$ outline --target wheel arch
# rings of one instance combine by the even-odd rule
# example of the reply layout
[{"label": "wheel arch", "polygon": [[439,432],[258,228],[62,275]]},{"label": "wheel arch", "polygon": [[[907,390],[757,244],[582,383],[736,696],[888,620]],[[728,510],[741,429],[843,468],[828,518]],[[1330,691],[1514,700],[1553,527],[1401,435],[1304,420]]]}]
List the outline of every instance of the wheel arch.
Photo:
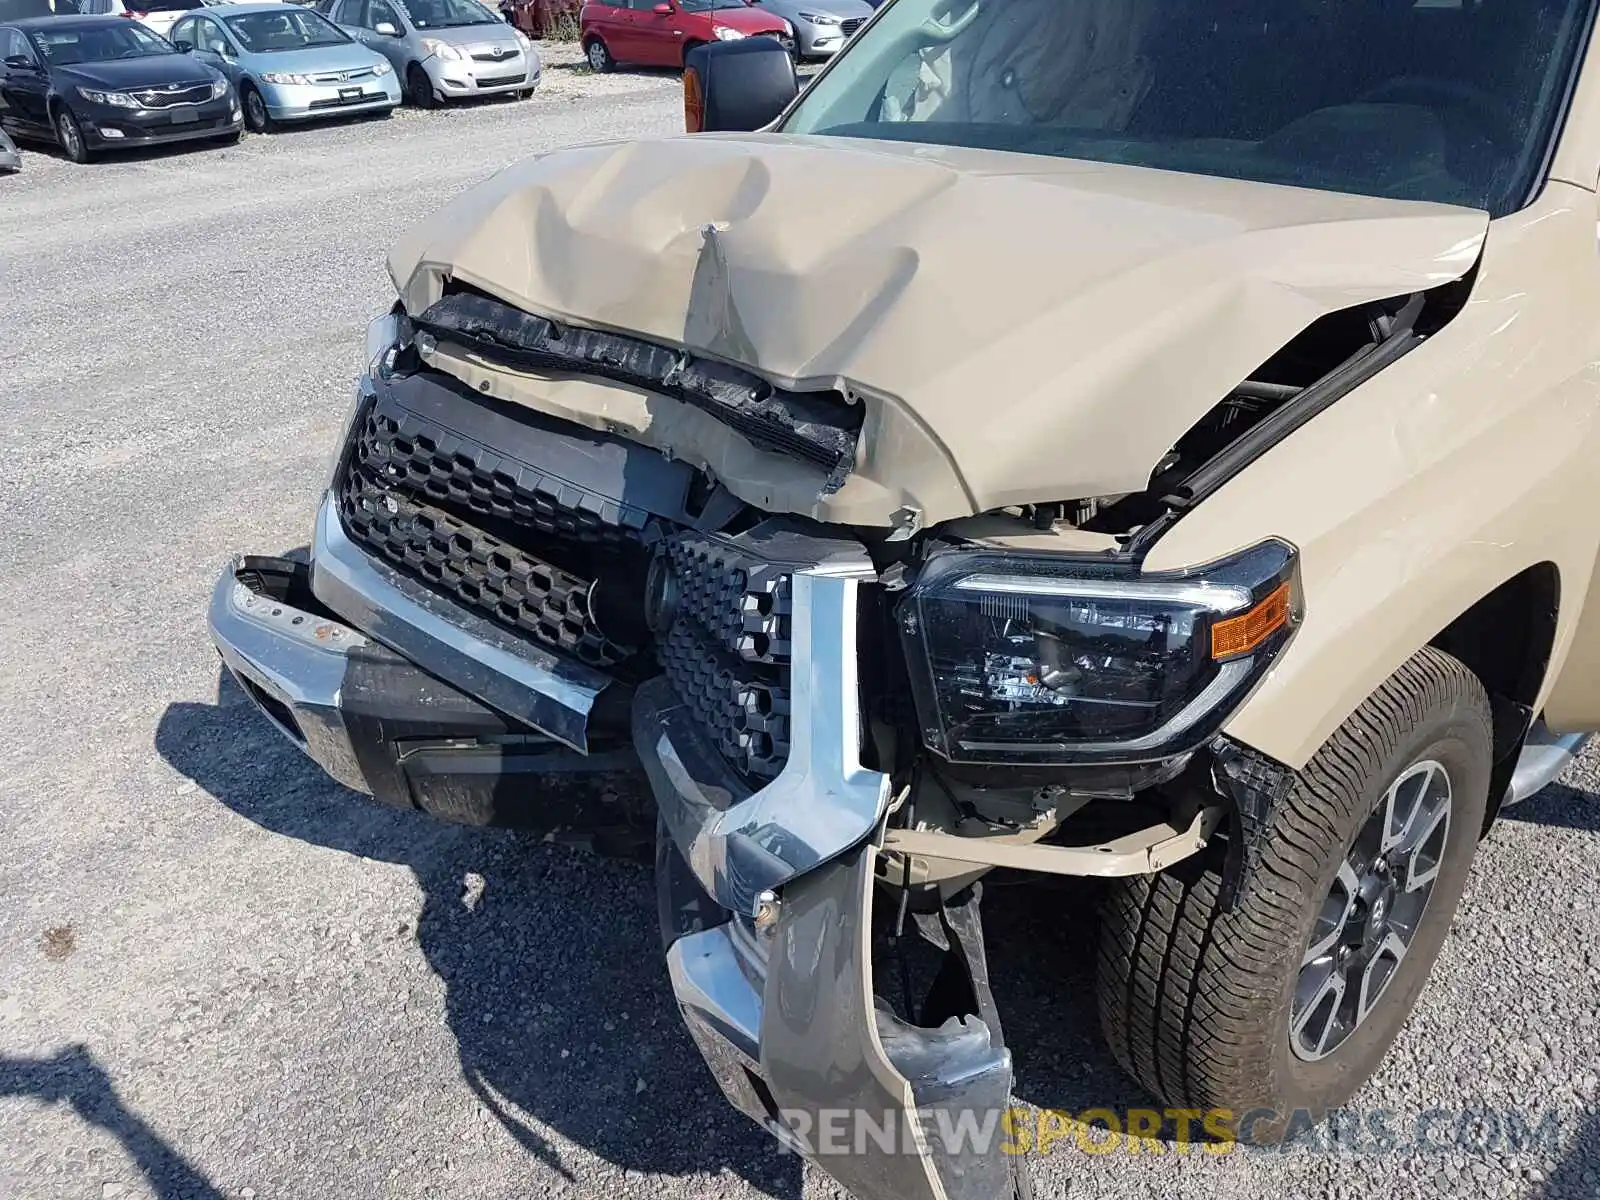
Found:
[{"label": "wheel arch", "polygon": [[1561,595],[1560,570],[1556,563],[1547,561],[1530,566],[1488,592],[1428,642],[1459,660],[1479,678],[1490,698],[1494,737],[1494,763],[1485,828],[1495,820],[1546,680],[1554,651]]}]

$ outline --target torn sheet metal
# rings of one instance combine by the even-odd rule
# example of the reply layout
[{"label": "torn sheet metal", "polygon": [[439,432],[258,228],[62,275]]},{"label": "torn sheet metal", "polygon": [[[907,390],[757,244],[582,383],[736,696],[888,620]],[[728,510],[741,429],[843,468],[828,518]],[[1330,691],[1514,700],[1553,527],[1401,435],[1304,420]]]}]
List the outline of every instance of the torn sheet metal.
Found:
[{"label": "torn sheet metal", "polygon": [[448,342],[487,366],[518,372],[569,373],[632,385],[696,406],[744,436],[755,448],[811,464],[827,473],[826,491],[834,492],[853,469],[856,443],[862,423],[862,409],[839,391],[805,393],[776,388],[748,369],[621,334],[561,325],[479,293],[456,291],[440,299],[415,318],[415,327],[423,336]]}]

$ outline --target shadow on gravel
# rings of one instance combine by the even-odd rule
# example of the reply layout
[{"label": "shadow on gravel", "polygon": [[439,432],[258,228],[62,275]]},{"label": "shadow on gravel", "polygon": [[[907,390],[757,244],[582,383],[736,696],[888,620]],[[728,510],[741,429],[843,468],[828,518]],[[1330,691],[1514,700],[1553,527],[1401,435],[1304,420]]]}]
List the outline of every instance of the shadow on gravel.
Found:
[{"label": "shadow on gravel", "polygon": [[1538,1195],[1538,1200],[1591,1200],[1600,1195],[1600,1109],[1589,1114],[1567,1154],[1549,1175]]},{"label": "shadow on gravel", "polygon": [[[574,1176],[559,1152],[528,1117],[624,1170],[675,1175],[728,1169],[778,1200],[799,1197],[800,1160],[779,1154],[776,1143],[726,1105],[676,1014],[660,950],[652,877],[649,870],[535,842],[511,832],[442,825],[420,815],[390,810],[333,784],[264,720],[226,672],[221,672],[217,704],[176,703],[159,722],[154,745],[166,761],[228,807],[264,829],[309,843],[410,867],[425,895],[415,938],[446,989],[447,1020],[457,1040],[462,1074],[486,1106],[531,1155],[570,1181]],[[467,875],[482,877],[481,893],[468,907]]]},{"label": "shadow on gravel", "polygon": [[1077,878],[1012,880],[998,875],[985,883],[983,909],[992,984],[1007,1043],[1012,1047],[1016,1076],[1014,1092],[1018,1100],[1037,1107],[1075,1113],[1091,1108],[1110,1108],[1116,1113],[1139,1107],[1162,1107],[1121,1071],[1101,1038],[1095,988],[1097,884]]},{"label": "shadow on gravel", "polygon": [[1600,795],[1568,787],[1561,784],[1553,784],[1521,803],[1506,808],[1502,815],[1509,820],[1589,832],[1600,832]]},{"label": "shadow on gravel", "polygon": [[116,1094],[109,1076],[82,1045],[69,1047],[51,1058],[19,1059],[0,1056],[0,1097],[26,1097],[49,1103],[68,1103],[81,1119],[115,1136],[158,1197],[183,1197],[187,1200],[221,1200],[224,1194],[122,1102]]},{"label": "shadow on gravel", "polygon": [[[105,163],[135,165],[154,163],[196,154],[237,149],[238,143],[230,142],[225,145],[220,141],[201,140],[193,142],[182,142],[100,153],[93,161],[92,165]],[[24,155],[32,154],[55,159],[64,164],[71,164],[57,143],[40,140],[26,140],[18,143]]]}]

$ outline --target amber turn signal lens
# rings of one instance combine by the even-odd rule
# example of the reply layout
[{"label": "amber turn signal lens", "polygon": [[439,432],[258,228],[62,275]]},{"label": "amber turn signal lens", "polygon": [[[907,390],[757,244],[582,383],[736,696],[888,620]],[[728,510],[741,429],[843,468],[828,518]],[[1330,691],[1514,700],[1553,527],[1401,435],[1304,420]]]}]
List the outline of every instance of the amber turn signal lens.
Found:
[{"label": "amber turn signal lens", "polygon": [[704,106],[703,95],[697,71],[691,68],[685,70],[682,77],[685,121],[685,130],[689,133],[697,133],[703,131],[704,123]]},{"label": "amber turn signal lens", "polygon": [[1286,581],[1245,613],[1216,623],[1212,629],[1212,658],[1218,660],[1229,658],[1253,651],[1269,637],[1287,624],[1290,618],[1290,586]]}]

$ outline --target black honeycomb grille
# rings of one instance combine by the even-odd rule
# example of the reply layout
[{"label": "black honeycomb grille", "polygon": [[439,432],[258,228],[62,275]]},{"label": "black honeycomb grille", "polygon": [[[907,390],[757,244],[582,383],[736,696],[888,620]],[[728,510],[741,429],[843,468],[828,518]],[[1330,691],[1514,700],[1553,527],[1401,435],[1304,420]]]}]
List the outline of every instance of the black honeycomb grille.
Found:
[{"label": "black honeycomb grille", "polygon": [[668,539],[663,551],[677,590],[677,616],[668,633],[658,641],[658,656],[676,694],[693,712],[734,768],[754,777],[776,777],[788,758],[790,734],[791,568],[760,559],[729,543],[682,532]]},{"label": "black honeycomb grille", "polygon": [[352,538],[404,572],[440,590],[503,625],[598,667],[613,666],[634,652],[609,640],[597,628],[588,607],[589,581],[558,568],[437,508],[384,486],[359,468],[346,471],[340,491],[340,512],[345,529]]},{"label": "black honeycomb grille", "polygon": [[697,622],[715,641],[747,662],[769,664],[787,663],[790,657],[790,568],[754,558],[729,545],[685,533],[669,540],[666,549],[668,563],[679,585],[678,613]]},{"label": "black honeycomb grille", "polygon": [[760,678],[746,665],[705,642],[693,621],[679,620],[658,643],[658,653],[667,677],[679,699],[688,706],[724,757],[737,769],[751,776],[774,777],[781,771],[789,753],[790,719],[790,693],[785,680]]},{"label": "black honeycomb grille", "polygon": [[600,545],[629,545],[649,520],[644,512],[604,500],[436,426],[426,424],[405,409],[376,409],[367,414],[353,447],[353,463],[393,487],[401,487],[441,504],[524,524],[551,536]]},{"label": "black honeycomb grille", "polygon": [[[663,528],[672,529],[655,547],[674,585],[675,615],[665,633],[655,635],[654,656],[677,694],[730,765],[755,784],[780,774],[790,750],[791,565],[769,561],[732,539],[702,535],[637,507],[621,504],[554,477],[384,398],[359,421],[337,489],[341,519],[352,541],[401,572],[514,633],[627,679],[638,679],[650,655],[641,619],[637,646],[612,640],[618,632],[604,596],[596,600],[614,637],[602,631],[589,604],[607,585],[593,586],[593,575],[625,560],[638,561]],[[606,592],[613,603],[632,594],[626,582],[621,592]],[[645,587],[641,570],[638,600],[642,619]]]}]

